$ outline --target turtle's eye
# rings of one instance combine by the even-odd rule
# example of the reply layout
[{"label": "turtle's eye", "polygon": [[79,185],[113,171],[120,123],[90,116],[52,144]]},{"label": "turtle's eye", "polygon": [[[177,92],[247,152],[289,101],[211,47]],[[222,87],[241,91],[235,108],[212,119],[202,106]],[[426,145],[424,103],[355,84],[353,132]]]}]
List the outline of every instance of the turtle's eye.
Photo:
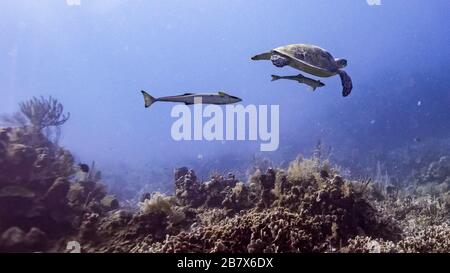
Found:
[{"label": "turtle's eye", "polygon": [[338,62],[339,66],[343,67],[347,66],[347,60],[345,59],[338,59]]},{"label": "turtle's eye", "polygon": [[345,59],[336,59],[337,64],[341,67],[343,67],[347,66],[347,60]]}]

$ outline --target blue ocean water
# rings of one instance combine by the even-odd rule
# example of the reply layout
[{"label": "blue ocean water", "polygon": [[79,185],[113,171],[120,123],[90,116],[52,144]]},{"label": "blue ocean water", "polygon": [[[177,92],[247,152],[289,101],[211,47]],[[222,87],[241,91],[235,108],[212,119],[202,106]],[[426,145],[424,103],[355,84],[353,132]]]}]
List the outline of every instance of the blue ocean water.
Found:
[{"label": "blue ocean water", "polygon": [[[152,171],[171,176],[172,168],[183,165],[204,170],[225,172],[248,167],[255,156],[267,157],[280,164],[302,154],[308,155],[319,140],[331,148],[334,159],[349,169],[358,167],[369,158],[382,161],[390,152],[420,140],[450,139],[450,57],[449,0],[423,1],[395,1],[381,0],[381,5],[370,5],[364,0],[302,0],[264,1],[210,0],[168,1],[80,0],[79,5],[65,0],[19,0],[0,2],[0,112],[9,113],[17,110],[17,103],[35,96],[52,96],[57,98],[72,116],[64,126],[60,144],[72,150],[79,161],[96,161],[106,172],[114,166],[143,168],[151,181]],[[260,152],[258,141],[174,141],[170,133],[174,119],[170,115],[173,103],[158,103],[147,109],[143,107],[142,88],[157,97],[192,92],[215,92],[223,90],[243,99],[242,105],[280,105],[280,148],[273,152]],[[342,98],[339,76],[321,79],[327,85],[312,93],[306,87],[290,81],[270,82],[270,74],[293,75],[299,73],[291,68],[277,68],[269,62],[252,62],[249,57],[279,46],[298,43],[314,44],[326,49],[334,55],[348,59],[347,73],[353,78],[354,89],[350,97]]]}]

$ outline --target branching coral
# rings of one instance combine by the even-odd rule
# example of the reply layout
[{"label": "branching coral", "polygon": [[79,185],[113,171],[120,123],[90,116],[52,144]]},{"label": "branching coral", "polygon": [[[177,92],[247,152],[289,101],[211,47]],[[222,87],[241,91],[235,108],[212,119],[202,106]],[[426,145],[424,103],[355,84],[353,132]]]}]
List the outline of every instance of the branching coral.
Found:
[{"label": "branching coral", "polygon": [[173,225],[179,224],[181,222],[185,219],[185,215],[181,208],[176,206],[176,199],[172,196],[167,196],[157,192],[156,191],[150,199],[146,199],[139,203],[141,213],[146,214],[164,214],[167,216],[167,220]]},{"label": "branching coral", "polygon": [[9,126],[22,127],[29,126],[33,132],[39,133],[44,131],[45,135],[49,138],[53,135],[53,141],[58,142],[61,132],[60,128],[69,118],[71,113],[63,114],[64,109],[62,104],[58,102],[59,101],[51,96],[47,98],[41,97],[34,97],[30,100],[19,103],[20,112],[9,115],[2,115],[0,118],[1,123]]},{"label": "branching coral", "polygon": [[63,105],[54,98],[50,96],[49,98],[40,97],[40,98],[33,97],[31,100],[26,101],[19,104],[21,112],[27,117],[32,126],[40,130],[47,127],[58,127],[65,123],[70,117],[70,113],[63,114]]},{"label": "branching coral", "polygon": [[305,159],[300,157],[290,163],[287,172],[287,178],[295,184],[300,184],[304,181],[308,181],[320,177],[328,177],[338,172],[333,169],[330,165],[328,161],[322,161],[317,158]]},{"label": "branching coral", "polygon": [[146,199],[139,203],[140,211],[145,214],[154,213],[166,213],[166,214],[171,212],[171,208],[174,203],[174,199],[173,197],[164,195],[160,193],[156,192],[148,199]]}]

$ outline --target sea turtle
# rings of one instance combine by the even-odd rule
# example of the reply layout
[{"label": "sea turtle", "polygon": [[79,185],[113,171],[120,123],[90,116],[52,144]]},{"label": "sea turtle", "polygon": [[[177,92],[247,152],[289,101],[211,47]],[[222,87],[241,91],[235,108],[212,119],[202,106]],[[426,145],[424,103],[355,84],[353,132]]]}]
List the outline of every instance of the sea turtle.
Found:
[{"label": "sea turtle", "polygon": [[351,78],[348,75],[342,68],[346,67],[348,61],[344,59],[335,58],[327,51],[317,46],[304,44],[293,44],[276,48],[266,53],[259,54],[251,58],[253,60],[271,60],[274,65],[278,67],[282,67],[287,65],[313,75],[321,77],[330,77],[339,74],[342,82],[343,89],[342,94],[344,97],[349,95],[353,87]]}]

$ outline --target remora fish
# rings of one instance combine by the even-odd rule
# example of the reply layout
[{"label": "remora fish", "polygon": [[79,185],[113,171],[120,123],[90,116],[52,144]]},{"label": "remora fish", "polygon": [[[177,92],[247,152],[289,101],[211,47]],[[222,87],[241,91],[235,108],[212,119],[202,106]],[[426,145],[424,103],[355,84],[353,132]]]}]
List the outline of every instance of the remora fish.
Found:
[{"label": "remora fish", "polygon": [[185,105],[190,105],[196,103],[201,97],[201,104],[214,104],[219,105],[236,103],[242,101],[240,98],[227,94],[224,92],[205,94],[187,93],[180,95],[155,98],[150,95],[146,91],[142,90],[142,95],[143,93],[146,108],[150,106],[156,101],[175,102],[179,102],[187,104]]},{"label": "remora fish", "polygon": [[319,80],[316,80],[306,77],[301,74],[297,74],[299,75],[291,76],[283,76],[271,75],[272,77],[272,81],[283,79],[294,80],[307,85],[312,88],[313,91],[317,89],[316,88],[325,86],[326,85]]}]

